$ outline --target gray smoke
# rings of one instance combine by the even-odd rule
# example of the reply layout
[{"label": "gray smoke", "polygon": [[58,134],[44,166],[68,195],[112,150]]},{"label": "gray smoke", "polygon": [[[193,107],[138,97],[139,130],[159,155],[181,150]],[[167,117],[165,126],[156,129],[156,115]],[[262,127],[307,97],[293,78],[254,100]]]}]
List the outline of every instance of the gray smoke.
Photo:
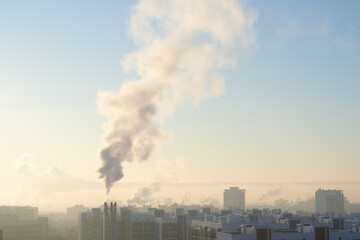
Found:
[{"label": "gray smoke", "polygon": [[262,195],[259,199],[261,201],[267,199],[267,198],[276,196],[280,194],[281,194],[282,190],[280,189],[273,189],[275,190],[270,190],[266,193]]},{"label": "gray smoke", "polygon": [[220,204],[219,200],[214,197],[204,197],[206,198],[201,198],[201,205],[206,206],[212,206],[216,207],[220,206]]},{"label": "gray smoke", "polygon": [[154,194],[160,191],[161,187],[161,186],[160,182],[155,182],[147,186],[141,188],[135,193],[133,198],[127,201],[128,205],[131,205],[136,204],[141,205],[150,204],[154,202],[153,195]]},{"label": "gray smoke", "polygon": [[124,57],[123,66],[126,71],[133,70],[139,76],[138,80],[125,82],[118,92],[99,92],[97,100],[100,113],[105,115],[110,119],[104,126],[105,133],[102,138],[103,145],[100,151],[101,166],[98,171],[105,184],[108,193],[115,182],[123,177],[123,162],[142,161],[147,160],[158,145],[167,140],[168,134],[160,130],[160,124],[167,116],[171,115],[177,105],[187,100],[197,105],[201,100],[221,95],[224,90],[224,78],[216,71],[235,65],[234,46],[250,46],[254,41],[252,26],[257,16],[252,10],[244,11],[243,7],[235,0],[174,0],[170,1],[162,0],[142,0],[134,7],[130,21],[130,35],[138,46],[138,50]]}]

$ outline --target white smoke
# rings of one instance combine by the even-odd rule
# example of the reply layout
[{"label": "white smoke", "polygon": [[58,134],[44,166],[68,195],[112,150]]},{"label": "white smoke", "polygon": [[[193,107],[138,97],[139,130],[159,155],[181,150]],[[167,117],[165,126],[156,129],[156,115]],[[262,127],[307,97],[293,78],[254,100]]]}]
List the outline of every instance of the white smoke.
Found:
[{"label": "white smoke", "polygon": [[167,139],[168,134],[162,131],[159,126],[165,117],[171,115],[177,105],[188,99],[197,105],[201,100],[221,95],[224,90],[224,77],[216,71],[235,65],[235,54],[231,54],[234,47],[251,45],[254,41],[253,24],[256,19],[256,13],[250,9],[246,11],[236,0],[171,0],[142,0],[134,7],[130,22],[130,34],[138,46],[138,50],[124,57],[123,66],[126,71],[133,70],[140,76],[138,80],[124,83],[118,92],[99,92],[97,100],[100,112],[110,118],[104,127],[103,144],[99,154],[102,164],[98,171],[105,184],[108,193],[115,182],[123,177],[122,162],[143,161],[148,159],[156,146]]},{"label": "white smoke", "polygon": [[272,189],[274,190],[270,190],[262,195],[259,199],[260,201],[268,199],[268,198],[280,195],[282,191],[281,189]]},{"label": "white smoke", "polygon": [[215,196],[211,196],[209,197],[201,198],[201,202],[200,200],[201,205],[206,206],[210,206],[219,207],[220,205],[220,204],[219,200],[214,197]]},{"label": "white smoke", "polygon": [[161,186],[160,182],[154,182],[142,188],[141,188],[135,193],[133,198],[127,201],[128,205],[132,205],[136,204],[140,205],[151,204],[155,202],[154,198],[153,200],[153,195],[161,190]]}]

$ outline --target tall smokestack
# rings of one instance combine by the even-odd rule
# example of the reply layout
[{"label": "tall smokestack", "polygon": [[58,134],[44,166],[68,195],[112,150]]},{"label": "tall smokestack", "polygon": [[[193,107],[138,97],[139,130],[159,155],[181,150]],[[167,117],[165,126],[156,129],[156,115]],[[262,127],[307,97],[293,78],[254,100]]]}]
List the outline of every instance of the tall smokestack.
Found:
[{"label": "tall smokestack", "polygon": [[103,145],[99,153],[101,161],[101,166],[98,171],[105,184],[108,193],[115,182],[123,177],[123,162],[142,161],[149,159],[154,149],[162,142],[167,139],[167,134],[160,129],[159,124],[165,117],[171,115],[177,105],[189,100],[196,104],[205,99],[221,95],[224,90],[224,77],[216,71],[235,65],[235,54],[232,53],[234,46],[245,46],[254,42],[252,27],[257,15],[251,10],[245,11],[236,0],[175,0],[171,1],[155,0],[142,0],[133,9],[133,13],[130,20],[130,33],[138,47],[136,51],[124,57],[123,66],[125,70],[135,70],[139,77],[137,81],[125,82],[117,93],[109,92],[99,92],[97,100],[100,112],[110,118],[104,127]]}]

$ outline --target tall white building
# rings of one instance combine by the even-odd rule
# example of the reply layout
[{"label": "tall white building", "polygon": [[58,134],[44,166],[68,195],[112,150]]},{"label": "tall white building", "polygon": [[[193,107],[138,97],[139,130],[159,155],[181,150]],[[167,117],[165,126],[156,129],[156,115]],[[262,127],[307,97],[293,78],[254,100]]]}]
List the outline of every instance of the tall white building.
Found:
[{"label": "tall white building", "polygon": [[238,208],[242,210],[245,210],[245,189],[239,189],[239,187],[230,187],[229,189],[225,189],[224,192],[224,209],[234,208]]},{"label": "tall white building", "polygon": [[317,213],[324,214],[329,213],[333,213],[337,214],[344,213],[344,198],[343,191],[341,190],[330,190],[318,189],[315,193],[315,209]]}]

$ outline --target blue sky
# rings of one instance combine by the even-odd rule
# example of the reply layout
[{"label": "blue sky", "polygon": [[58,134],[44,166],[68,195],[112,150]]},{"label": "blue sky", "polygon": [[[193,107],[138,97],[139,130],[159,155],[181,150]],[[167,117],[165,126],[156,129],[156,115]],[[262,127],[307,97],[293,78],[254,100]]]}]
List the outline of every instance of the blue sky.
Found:
[{"label": "blue sky", "polygon": [[[222,71],[226,79],[226,90],[222,96],[202,102],[198,107],[187,102],[176,109],[175,113],[164,122],[163,128],[174,133],[175,139],[162,149],[162,156],[173,165],[179,155],[185,158],[190,169],[176,177],[178,181],[193,182],[214,180],[219,181],[233,181],[247,188],[250,200],[254,201],[269,189],[258,187],[252,191],[250,182],[258,181],[273,182],[315,182],[303,190],[309,195],[319,187],[342,188],[351,200],[360,202],[360,195],[354,191],[359,186],[360,180],[355,169],[359,167],[360,121],[360,22],[358,11],[360,3],[356,1],[246,1],[246,7],[254,9],[258,14],[254,27],[256,34],[256,45],[246,53],[238,50],[238,61],[236,67]],[[97,113],[96,97],[99,90],[118,90],[124,81],[136,78],[136,74],[123,72],[120,63],[124,55],[137,48],[127,33],[129,19],[134,1],[50,1],[1,1],[0,6],[0,173],[3,183],[8,179],[14,180],[16,186],[1,202],[15,202],[22,187],[12,163],[24,153],[34,154],[33,171],[40,174],[55,166],[79,178],[97,181],[96,170],[99,164],[96,154],[101,145],[99,138],[105,118]],[[126,164],[124,181],[139,181],[139,187],[151,179],[157,160],[153,158],[145,164]],[[291,190],[292,184],[283,188],[283,197],[293,199],[297,197]],[[337,185],[317,184],[329,180],[340,181]],[[209,195],[221,196],[221,192],[209,191]],[[133,194],[133,189],[126,194]]]}]

